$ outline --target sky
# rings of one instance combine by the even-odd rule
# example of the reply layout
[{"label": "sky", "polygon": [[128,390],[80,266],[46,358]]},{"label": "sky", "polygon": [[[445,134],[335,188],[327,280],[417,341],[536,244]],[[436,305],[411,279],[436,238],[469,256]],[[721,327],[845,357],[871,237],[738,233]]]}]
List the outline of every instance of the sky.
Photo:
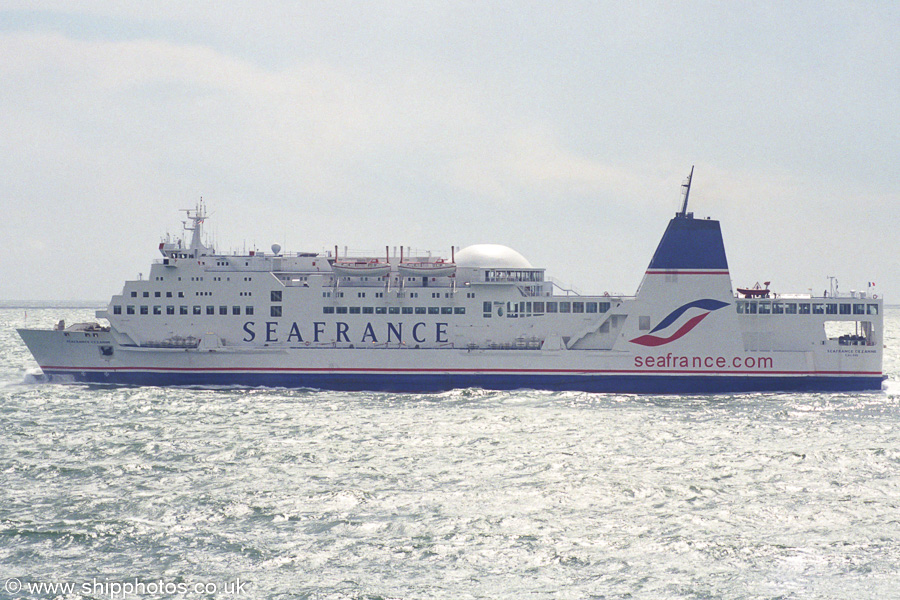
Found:
[{"label": "sky", "polygon": [[556,279],[585,293],[634,294],[669,218],[680,208],[680,183],[695,166],[689,211],[721,222],[734,287],[769,281],[777,293],[822,293],[834,276],[842,292],[865,289],[900,304],[900,2],[813,2],[687,1],[647,2],[417,1],[81,1],[3,0],[0,4],[0,233],[7,249],[0,256],[0,301],[108,300],[128,280],[147,275],[162,235],[180,233],[184,212],[203,198],[212,216],[207,227],[219,251],[267,250],[276,242],[289,251],[323,251],[337,246],[376,252],[401,245],[449,256],[451,247],[494,242],[512,247]]}]

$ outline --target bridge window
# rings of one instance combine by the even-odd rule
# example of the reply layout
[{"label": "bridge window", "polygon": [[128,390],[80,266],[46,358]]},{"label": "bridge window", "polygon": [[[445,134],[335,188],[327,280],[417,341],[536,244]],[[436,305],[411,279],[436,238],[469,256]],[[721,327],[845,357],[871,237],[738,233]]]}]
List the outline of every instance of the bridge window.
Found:
[{"label": "bridge window", "polygon": [[785,313],[788,314],[797,314],[797,304],[793,303],[787,303],[785,306]]},{"label": "bridge window", "polygon": [[878,305],[876,304],[871,304],[867,305],[867,314],[872,315],[877,315],[878,313]]},{"label": "bridge window", "polygon": [[810,314],[810,309],[811,307],[809,303],[800,303],[799,306],[799,314]]}]

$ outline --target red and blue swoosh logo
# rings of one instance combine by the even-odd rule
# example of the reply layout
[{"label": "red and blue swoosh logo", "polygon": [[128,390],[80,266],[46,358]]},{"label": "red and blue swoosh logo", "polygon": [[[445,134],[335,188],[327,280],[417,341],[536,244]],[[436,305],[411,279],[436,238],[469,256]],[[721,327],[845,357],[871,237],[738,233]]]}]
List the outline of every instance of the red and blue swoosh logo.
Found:
[{"label": "red and blue swoosh logo", "polygon": [[[630,340],[631,342],[645,346],[658,346],[670,343],[681,338],[693,329],[712,312],[729,305],[728,303],[713,299],[701,299],[683,305],[677,308],[670,313],[649,333]],[[695,308],[705,311],[688,319],[673,333],[665,338],[653,334],[669,327],[681,318],[691,308]]]}]

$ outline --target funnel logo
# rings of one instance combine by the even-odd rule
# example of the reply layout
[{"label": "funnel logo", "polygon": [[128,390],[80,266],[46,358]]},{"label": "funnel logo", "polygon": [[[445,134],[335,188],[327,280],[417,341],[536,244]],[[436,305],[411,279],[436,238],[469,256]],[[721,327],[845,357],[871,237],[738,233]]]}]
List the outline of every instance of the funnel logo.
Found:
[{"label": "funnel logo", "polygon": [[[648,334],[630,340],[631,342],[645,346],[658,346],[670,343],[681,338],[694,328],[713,311],[729,305],[728,303],[712,299],[701,299],[680,306],[668,315]],[[669,327],[679,320],[691,308],[695,308],[705,311],[688,319],[673,333],[665,338],[653,334]]]}]

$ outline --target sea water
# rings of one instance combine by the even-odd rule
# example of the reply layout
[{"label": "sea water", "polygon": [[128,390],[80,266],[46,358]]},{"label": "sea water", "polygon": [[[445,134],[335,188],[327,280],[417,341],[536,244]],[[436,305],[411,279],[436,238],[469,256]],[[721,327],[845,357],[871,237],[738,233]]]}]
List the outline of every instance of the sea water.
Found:
[{"label": "sea water", "polygon": [[886,310],[885,392],[831,394],[745,394],[677,397],[468,389],[433,395],[268,390],[135,388],[45,384],[31,374],[37,368],[13,328],[92,320],[92,309],[6,307],[0,317],[0,598],[645,598],[860,599],[900,597],[900,310]]}]

